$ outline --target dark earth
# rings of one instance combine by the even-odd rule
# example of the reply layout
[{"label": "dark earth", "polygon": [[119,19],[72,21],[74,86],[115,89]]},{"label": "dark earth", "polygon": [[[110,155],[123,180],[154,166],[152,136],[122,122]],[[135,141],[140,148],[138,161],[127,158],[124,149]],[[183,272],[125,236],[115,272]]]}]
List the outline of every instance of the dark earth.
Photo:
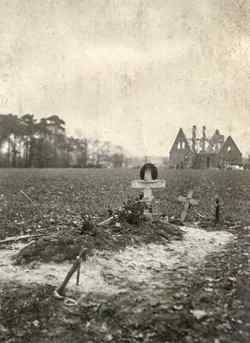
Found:
[{"label": "dark earth", "polygon": [[[170,342],[241,343],[250,341],[250,281],[249,277],[250,229],[249,205],[250,201],[250,173],[238,171],[160,171],[160,176],[166,179],[168,189],[154,193],[160,200],[161,211],[177,219],[183,206],[176,200],[179,195],[186,195],[189,189],[194,189],[194,195],[200,202],[197,208],[191,209],[188,219],[190,223],[197,223],[208,230],[227,230],[233,233],[236,238],[218,253],[209,255],[204,263],[194,274],[177,268],[166,279],[166,287],[159,290],[151,297],[145,296],[132,283],[127,292],[112,296],[107,296],[90,293],[75,306],[68,307],[62,302],[53,298],[53,286],[32,284],[25,286],[18,284],[1,281],[0,314],[0,341],[17,343],[42,342],[93,342]],[[136,177],[138,171],[134,170],[97,171],[75,170],[24,171],[20,170],[8,171],[2,170],[1,175],[1,238],[44,230],[54,237],[68,230],[74,237],[74,231],[82,228],[81,215],[88,213],[101,219],[107,217],[107,208],[119,206],[129,195],[129,182]],[[213,223],[215,200],[218,195],[223,205],[221,222],[214,228]],[[150,241],[149,236],[144,239],[143,229],[140,234],[135,230],[136,244]],[[122,233],[125,241],[131,245],[132,226]],[[20,189],[24,190],[33,200],[33,204],[27,202],[20,194]],[[114,239],[109,249],[116,250]],[[108,236],[113,231],[107,228]],[[162,229],[165,235],[169,228]]]}]

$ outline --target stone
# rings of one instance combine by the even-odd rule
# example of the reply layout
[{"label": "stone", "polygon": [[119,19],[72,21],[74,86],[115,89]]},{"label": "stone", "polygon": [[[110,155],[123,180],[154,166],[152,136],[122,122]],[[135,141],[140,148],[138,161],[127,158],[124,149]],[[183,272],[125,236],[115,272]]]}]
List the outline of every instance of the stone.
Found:
[{"label": "stone", "polygon": [[207,316],[207,312],[203,310],[191,310],[191,312],[193,315],[197,320],[201,320],[205,318]]}]

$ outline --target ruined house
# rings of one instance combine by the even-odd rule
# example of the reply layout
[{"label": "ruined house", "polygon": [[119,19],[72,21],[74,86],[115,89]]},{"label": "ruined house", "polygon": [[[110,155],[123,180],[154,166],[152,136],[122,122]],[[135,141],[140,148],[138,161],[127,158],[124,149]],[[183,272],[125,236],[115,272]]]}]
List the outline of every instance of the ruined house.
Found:
[{"label": "ruined house", "polygon": [[238,147],[232,137],[230,135],[225,141],[225,136],[217,129],[212,137],[208,137],[206,131],[206,127],[203,125],[201,137],[198,137],[197,132],[197,127],[193,125],[192,132],[192,138],[188,139],[181,127],[172,146],[170,152],[169,161],[172,168],[180,169],[187,168],[201,169],[214,168],[227,168],[236,165],[242,165],[242,155]]},{"label": "ruined house", "polygon": [[192,167],[192,163],[193,155],[192,149],[186,137],[182,128],[180,128],[172,147],[170,151],[169,161],[171,166],[175,168],[179,168],[183,169],[184,168],[188,168]]}]

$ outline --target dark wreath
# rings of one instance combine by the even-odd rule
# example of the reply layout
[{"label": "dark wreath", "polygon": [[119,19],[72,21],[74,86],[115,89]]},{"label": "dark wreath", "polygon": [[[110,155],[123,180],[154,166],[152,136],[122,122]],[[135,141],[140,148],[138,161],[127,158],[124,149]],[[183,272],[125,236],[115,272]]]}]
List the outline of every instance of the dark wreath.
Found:
[{"label": "dark wreath", "polygon": [[151,171],[152,180],[156,180],[158,177],[158,172],[157,168],[154,164],[150,163],[147,163],[141,168],[140,173],[140,179],[143,180],[144,180],[145,174],[146,169],[150,169]]}]

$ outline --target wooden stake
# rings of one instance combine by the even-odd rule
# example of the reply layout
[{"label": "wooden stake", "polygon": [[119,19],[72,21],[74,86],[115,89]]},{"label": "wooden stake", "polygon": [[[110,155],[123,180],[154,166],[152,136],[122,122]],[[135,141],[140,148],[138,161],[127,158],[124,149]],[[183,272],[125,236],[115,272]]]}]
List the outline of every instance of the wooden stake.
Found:
[{"label": "wooden stake", "polygon": [[65,290],[68,283],[73,275],[78,268],[79,270],[79,266],[81,263],[82,256],[85,254],[87,249],[85,248],[83,248],[80,252],[75,261],[71,267],[64,280],[59,288],[56,289],[54,293],[55,297],[59,299],[63,299],[65,296]]},{"label": "wooden stake", "polygon": [[215,224],[218,224],[220,221],[220,201],[218,197],[216,197],[215,202],[216,202],[215,209]]},{"label": "wooden stake", "polygon": [[81,263],[81,259],[77,270],[76,283],[76,285],[79,286],[80,282],[80,277]]}]

